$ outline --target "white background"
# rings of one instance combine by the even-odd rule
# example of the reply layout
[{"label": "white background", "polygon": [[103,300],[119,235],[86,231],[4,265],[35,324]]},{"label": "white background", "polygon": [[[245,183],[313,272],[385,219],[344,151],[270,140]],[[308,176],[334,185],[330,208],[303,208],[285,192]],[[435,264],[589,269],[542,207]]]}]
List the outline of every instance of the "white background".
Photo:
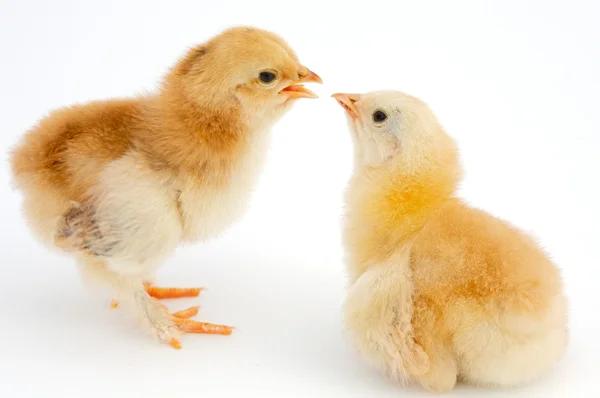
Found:
[{"label": "white background", "polygon": [[[0,289],[0,397],[196,397],[208,394],[273,397],[375,397],[430,396],[417,387],[402,391],[362,364],[343,338],[340,308],[344,295],[345,274],[339,232],[343,191],[351,170],[351,148],[342,109],[328,96],[335,91],[362,92],[380,89],[402,89],[427,101],[459,144],[467,174],[460,194],[473,204],[533,232],[563,270],[571,307],[571,340],[564,360],[539,383],[512,391],[487,391],[459,385],[453,396],[533,397],[600,396],[600,313],[599,308],[600,246],[600,114],[600,4],[593,1],[373,1],[353,2],[272,1],[126,1],[2,0],[0,8],[0,145],[4,154],[0,177],[2,207]],[[34,242],[19,213],[19,195],[10,190],[6,153],[27,128],[53,108],[77,102],[133,94],[154,89],[161,75],[187,49],[230,25],[249,24],[278,32],[295,48],[302,62],[322,76],[326,85],[315,87],[322,99],[303,101],[275,127],[269,161],[246,217],[222,238],[180,250],[160,271],[161,284],[208,286],[200,299],[202,320],[239,326],[232,337],[185,335],[180,352],[141,336],[123,311],[109,309],[106,296],[85,291],[70,259],[51,254]],[[172,303],[174,309],[193,304],[195,300]]]}]

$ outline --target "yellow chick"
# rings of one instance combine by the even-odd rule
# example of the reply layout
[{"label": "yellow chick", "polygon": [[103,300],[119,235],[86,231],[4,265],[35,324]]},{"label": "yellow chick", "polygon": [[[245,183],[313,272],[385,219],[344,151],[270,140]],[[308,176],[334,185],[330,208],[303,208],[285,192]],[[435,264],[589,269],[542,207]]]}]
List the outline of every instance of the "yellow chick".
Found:
[{"label": "yellow chick", "polygon": [[47,246],[60,248],[74,257],[85,275],[112,289],[117,299],[131,306],[149,330],[162,341],[178,348],[180,332],[230,334],[231,327],[187,320],[197,312],[197,307],[171,314],[157,299],[198,295],[200,289],[161,288],[151,285],[156,269],[181,243],[201,241],[219,234],[242,216],[262,166],[268,146],[271,125],[288,111],[296,99],[317,97],[301,83],[322,81],[318,76],[300,63],[295,53],[283,39],[272,33],[251,27],[238,27],[229,29],[188,51],[170,71],[156,94],[133,98],[98,101],[56,110],[29,131],[10,156],[15,185],[22,192],[24,216],[36,236]]},{"label": "yellow chick", "polygon": [[510,224],[469,206],[455,195],[462,174],[457,148],[427,105],[418,99],[400,92],[384,91],[365,94],[336,94],[332,95],[346,111],[355,150],[355,168],[347,189],[344,240],[350,277],[350,286],[344,309],[346,326],[353,341],[364,358],[389,377],[400,382],[417,382],[431,391],[446,392],[453,389],[458,380],[485,386],[516,386],[533,380],[557,362],[563,354],[567,339],[567,303],[563,293],[559,271],[533,239]]}]

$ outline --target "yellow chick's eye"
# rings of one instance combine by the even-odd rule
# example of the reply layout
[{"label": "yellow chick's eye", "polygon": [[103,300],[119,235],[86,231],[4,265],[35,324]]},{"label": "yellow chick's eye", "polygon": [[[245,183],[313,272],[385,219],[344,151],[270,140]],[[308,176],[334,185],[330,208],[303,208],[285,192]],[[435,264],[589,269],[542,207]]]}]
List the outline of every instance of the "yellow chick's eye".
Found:
[{"label": "yellow chick's eye", "polygon": [[276,74],[274,72],[268,71],[261,71],[259,74],[259,79],[261,83],[265,84],[269,84],[273,82],[276,78]]}]

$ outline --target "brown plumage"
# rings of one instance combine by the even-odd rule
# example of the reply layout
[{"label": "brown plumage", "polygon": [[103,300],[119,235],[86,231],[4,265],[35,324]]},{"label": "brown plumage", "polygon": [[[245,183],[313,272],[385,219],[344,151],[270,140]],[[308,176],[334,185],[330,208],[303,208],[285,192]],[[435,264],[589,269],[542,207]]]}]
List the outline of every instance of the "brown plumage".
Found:
[{"label": "brown plumage", "polygon": [[36,235],[48,246],[57,247],[74,255],[85,274],[108,285],[120,299],[132,305],[147,325],[159,338],[176,346],[173,339],[179,329],[165,308],[148,295],[142,282],[152,279],[155,270],[182,241],[199,241],[220,233],[242,216],[268,148],[269,127],[288,111],[297,98],[315,98],[315,94],[303,87],[302,82],[321,82],[320,78],[300,63],[294,52],[278,35],[254,28],[241,27],[230,29],[187,52],[165,77],[160,90],[155,94],[133,98],[99,101],[57,109],[29,131],[12,153],[11,162],[15,185],[22,191],[24,215]]}]

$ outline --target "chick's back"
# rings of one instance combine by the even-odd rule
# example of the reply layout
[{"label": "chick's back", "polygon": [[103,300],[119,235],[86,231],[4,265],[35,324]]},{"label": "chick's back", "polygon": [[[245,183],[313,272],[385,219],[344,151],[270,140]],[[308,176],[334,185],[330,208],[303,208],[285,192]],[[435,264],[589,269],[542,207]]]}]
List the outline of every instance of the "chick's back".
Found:
[{"label": "chick's back", "polygon": [[39,122],[37,126],[30,130],[13,152],[11,157],[12,169],[15,183],[26,192],[34,190],[60,196],[72,201],[80,201],[93,183],[98,174],[109,162],[122,156],[133,144],[133,131],[139,130],[142,120],[141,115],[142,105],[139,100],[125,99],[124,100],[98,101],[83,105],[77,105],[57,110]]},{"label": "chick's back", "polygon": [[542,313],[552,307],[554,299],[562,294],[559,272],[531,237],[509,224],[482,211],[468,207],[459,200],[453,200],[435,214],[417,237],[411,252],[411,264],[417,296],[415,302],[425,300],[430,304],[437,303],[447,315],[453,304],[466,305],[471,309],[498,311],[511,314]]}]

